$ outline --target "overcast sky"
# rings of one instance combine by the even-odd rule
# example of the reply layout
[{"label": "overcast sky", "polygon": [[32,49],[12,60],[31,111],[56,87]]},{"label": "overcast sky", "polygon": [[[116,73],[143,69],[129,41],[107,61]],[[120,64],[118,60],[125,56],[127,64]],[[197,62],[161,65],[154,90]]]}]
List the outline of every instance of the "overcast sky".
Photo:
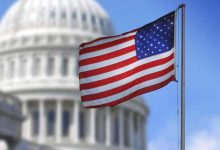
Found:
[{"label": "overcast sky", "polygon": [[[220,1],[216,0],[197,0],[191,1],[184,1],[187,5],[186,26],[186,106],[186,114],[187,146],[188,150],[220,150],[220,98],[219,94],[220,90],[219,86],[220,84],[220,50],[219,46],[220,40],[219,36],[220,32],[219,28],[220,26]],[[150,110],[149,120],[147,125],[148,133],[149,150],[177,150],[178,142],[178,135],[177,98],[177,84],[173,82],[167,86],[160,90],[144,95],[149,106]],[[183,1],[171,0],[98,0],[99,3],[106,9],[110,16],[114,25],[117,34],[125,32],[141,26],[177,8],[178,5]],[[4,13],[5,11],[14,0],[0,0],[0,18]]]}]

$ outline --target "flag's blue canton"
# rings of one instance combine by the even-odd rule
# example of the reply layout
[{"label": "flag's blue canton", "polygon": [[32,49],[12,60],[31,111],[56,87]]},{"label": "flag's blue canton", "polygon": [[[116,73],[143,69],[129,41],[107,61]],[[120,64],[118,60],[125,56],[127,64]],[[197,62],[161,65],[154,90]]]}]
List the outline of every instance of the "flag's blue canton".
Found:
[{"label": "flag's blue canton", "polygon": [[139,60],[148,57],[153,56],[158,54],[163,53],[170,50],[174,47],[174,28],[175,16],[175,12],[172,12],[165,16],[164,16],[157,20],[151,23],[146,25],[139,29],[137,33],[135,38],[136,50],[137,57]]}]

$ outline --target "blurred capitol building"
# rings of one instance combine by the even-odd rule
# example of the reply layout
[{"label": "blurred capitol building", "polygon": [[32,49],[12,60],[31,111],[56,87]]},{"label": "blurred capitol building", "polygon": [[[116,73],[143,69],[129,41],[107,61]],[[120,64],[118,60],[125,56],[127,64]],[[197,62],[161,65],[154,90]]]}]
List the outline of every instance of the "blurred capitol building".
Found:
[{"label": "blurred capitol building", "polygon": [[[17,0],[2,19],[0,26],[0,90],[8,94],[13,95],[20,99],[22,111],[25,118],[22,125],[20,144],[16,149],[27,150],[129,150],[145,150],[147,145],[146,140],[146,121],[148,110],[143,100],[139,98],[122,104],[114,108],[86,109],[81,108],[77,68],[77,57],[78,52],[77,48],[80,43],[100,37],[114,34],[113,28],[110,19],[104,9],[94,0]],[[1,121],[0,124],[0,138],[4,138],[1,132]]]}]

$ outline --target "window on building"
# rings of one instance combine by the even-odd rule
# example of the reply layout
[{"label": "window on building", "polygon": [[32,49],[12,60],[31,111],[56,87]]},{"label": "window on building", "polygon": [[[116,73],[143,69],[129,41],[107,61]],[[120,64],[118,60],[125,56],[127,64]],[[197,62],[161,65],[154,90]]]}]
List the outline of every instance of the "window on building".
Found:
[{"label": "window on building", "polygon": [[115,116],[114,121],[114,131],[113,142],[115,145],[119,145],[119,135],[120,137],[119,132],[119,121],[118,116]]},{"label": "window on building", "polygon": [[40,74],[41,65],[40,58],[36,57],[35,57],[33,61],[33,66],[35,66],[31,68],[34,70],[32,70],[33,76],[39,76]]},{"label": "window on building", "polygon": [[78,76],[79,74],[79,64],[77,60],[74,64],[76,65],[73,65],[73,75],[74,75]]},{"label": "window on building", "polygon": [[73,21],[74,20],[76,19],[76,12],[74,12],[76,11],[72,12],[71,16]]},{"label": "window on building", "polygon": [[62,69],[61,67],[62,71],[62,75],[64,76],[67,76],[68,75],[69,61],[67,58],[64,58],[62,62]]},{"label": "window on building", "polygon": [[39,134],[39,112],[38,111],[34,111],[32,114],[32,135],[34,136],[38,136]]},{"label": "window on building", "polygon": [[35,36],[34,39],[35,43],[38,44],[40,40],[40,37],[39,36]]},{"label": "window on building", "polygon": [[3,80],[4,76],[4,64],[2,63],[0,63],[0,81]]},{"label": "window on building", "polygon": [[71,124],[70,119],[70,112],[68,110],[64,110],[66,111],[63,111],[63,115],[62,119],[63,117],[62,124],[63,122],[62,128],[62,132],[64,137],[69,136],[70,128],[70,122]]},{"label": "window on building", "polygon": [[47,135],[50,136],[54,136],[55,134],[55,111],[53,110],[49,110],[47,113]]},{"label": "window on building", "polygon": [[9,76],[12,80],[15,76],[15,62],[13,61],[11,61],[9,65],[9,71],[10,69],[9,74]]},{"label": "window on building", "polygon": [[106,136],[105,138],[106,134],[106,118],[104,114],[100,112],[101,113],[97,113],[96,118],[96,138],[98,142],[103,143],[105,142]]},{"label": "window on building", "polygon": [[55,25],[56,23],[56,15],[57,17],[56,13],[55,9],[56,11],[55,6],[52,6],[50,11],[50,15],[49,13],[50,17],[49,15],[50,19],[49,17],[50,25]]},{"label": "window on building", "polygon": [[54,19],[56,15],[54,10],[53,9],[50,13],[51,20],[52,19]]},{"label": "window on building", "polygon": [[136,114],[135,113],[134,122],[134,132],[137,133],[138,131],[138,119]]},{"label": "window on building", "polygon": [[93,26],[93,30],[96,31],[97,31],[97,25],[96,18],[93,14],[91,17],[92,24]]},{"label": "window on building", "polygon": [[50,57],[48,60],[47,66],[48,65],[47,69],[48,73],[48,76],[50,76],[54,75],[55,71],[55,62],[54,58]]},{"label": "window on building", "polygon": [[134,143],[135,143],[134,147],[137,148],[139,147],[138,142],[139,142],[138,139],[139,139],[138,136],[138,118],[137,114],[135,114],[134,119]]},{"label": "window on building", "polygon": [[86,131],[85,122],[86,124],[85,118],[86,120],[85,112],[80,112],[79,121],[79,136],[81,139],[85,139],[86,135]]},{"label": "window on building", "polygon": [[91,18],[93,26],[96,26],[96,19],[94,15],[92,15]]},{"label": "window on building", "polygon": [[64,9],[61,13],[61,24],[62,26],[66,25],[67,22],[66,21],[67,15]]},{"label": "window on building", "polygon": [[100,25],[103,33],[105,33],[105,22],[103,18],[100,18]]},{"label": "window on building", "polygon": [[[129,122],[128,115],[125,115],[124,118],[124,124],[123,128],[124,132],[123,131],[124,135],[123,134],[124,138],[124,145],[127,147],[129,147],[129,136],[130,138],[128,130],[129,131],[130,131],[129,126],[130,128]],[[124,113],[127,114],[129,113]]]},{"label": "window on building", "polygon": [[61,16],[63,20],[65,20],[67,15],[66,14],[65,10],[64,12],[63,10]]},{"label": "window on building", "polygon": [[48,35],[48,42],[53,43],[55,39],[56,38],[52,35]]},{"label": "window on building", "polygon": [[100,113],[97,113],[96,116],[96,121],[95,119],[96,123],[96,138],[99,143],[100,141],[100,131],[101,127],[100,120]]},{"label": "window on building", "polygon": [[106,123],[107,119],[106,121],[106,115],[103,115],[103,118],[102,125],[103,123],[102,128],[102,138],[101,142],[104,143],[106,140]]},{"label": "window on building", "polygon": [[75,10],[73,13],[72,11],[72,18],[74,21],[77,17]]},{"label": "window on building", "polygon": [[72,20],[71,18],[72,21],[71,22],[72,27],[76,26],[77,24],[77,20],[76,22],[77,18],[77,14],[76,11],[73,11],[71,15]]},{"label": "window on building", "polygon": [[20,65],[19,69],[20,67],[19,72],[19,76],[22,78],[26,76],[27,68],[27,60],[23,58],[21,58],[20,61]]},{"label": "window on building", "polygon": [[86,22],[87,21],[87,17],[85,13],[84,14],[83,12],[82,17],[83,22]]}]

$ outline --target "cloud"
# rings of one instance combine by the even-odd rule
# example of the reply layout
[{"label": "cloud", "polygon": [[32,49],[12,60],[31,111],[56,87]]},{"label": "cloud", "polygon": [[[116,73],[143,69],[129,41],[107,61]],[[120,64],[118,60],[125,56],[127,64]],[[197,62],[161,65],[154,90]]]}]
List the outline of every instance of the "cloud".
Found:
[{"label": "cloud", "polygon": [[189,140],[187,144],[187,149],[190,150],[220,150],[220,120],[219,118],[215,118],[211,120],[205,122],[209,124],[201,129],[200,129],[194,133],[190,135]]},{"label": "cloud", "polygon": [[[220,118],[216,117],[218,118],[206,119],[205,119],[198,123],[197,126],[200,127],[193,132],[187,135],[186,140],[187,141],[186,145],[186,149],[189,150],[220,150]],[[155,138],[149,141],[149,150],[162,150],[160,149],[167,150],[177,150],[178,148],[177,140],[174,139],[178,136],[174,133],[168,131],[173,128],[172,127],[171,125],[168,129],[166,128],[165,127],[163,131],[159,131],[162,132]]]}]

